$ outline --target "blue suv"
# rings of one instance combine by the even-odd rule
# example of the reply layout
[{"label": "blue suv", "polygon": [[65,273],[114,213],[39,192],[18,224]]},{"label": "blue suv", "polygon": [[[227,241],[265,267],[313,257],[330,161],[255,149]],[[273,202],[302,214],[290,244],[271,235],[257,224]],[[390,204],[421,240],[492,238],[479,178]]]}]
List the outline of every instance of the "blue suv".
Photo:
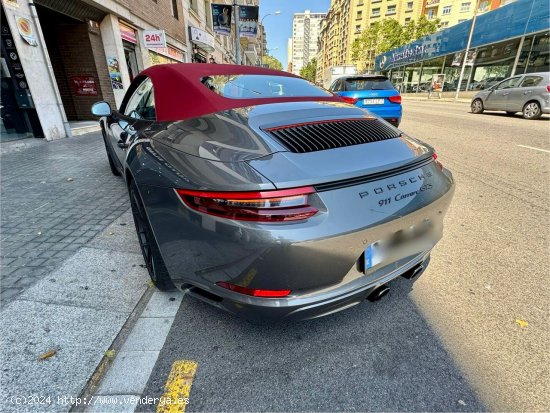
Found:
[{"label": "blue suv", "polygon": [[354,76],[347,76],[336,79],[330,87],[329,90],[342,97],[344,101],[365,109],[389,122],[395,126],[399,126],[402,115],[401,96],[387,77],[379,75],[356,75]]}]

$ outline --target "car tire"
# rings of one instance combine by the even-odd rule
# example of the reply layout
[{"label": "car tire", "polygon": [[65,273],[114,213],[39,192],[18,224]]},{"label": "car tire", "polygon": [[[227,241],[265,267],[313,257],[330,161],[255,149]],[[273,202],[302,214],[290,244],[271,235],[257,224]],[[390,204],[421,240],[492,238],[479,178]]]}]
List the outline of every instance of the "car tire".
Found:
[{"label": "car tire", "polygon": [[175,286],[171,280],[152,230],[136,183],[132,180],[129,186],[129,191],[131,207],[139,243],[142,254],[145,261],[145,265],[147,269],[152,282],[160,291],[170,291],[175,289]]},{"label": "car tire", "polygon": [[483,103],[481,99],[477,98],[478,99],[473,100],[471,104],[471,112],[474,114],[479,114],[483,113],[484,109]]},{"label": "car tire", "polygon": [[514,116],[516,112],[512,112],[508,111],[507,110],[506,115],[510,116]]},{"label": "car tire", "polygon": [[541,117],[542,113],[541,108],[539,103],[535,101],[530,101],[532,102],[527,102],[524,106],[522,111],[523,117],[524,119],[533,120],[538,119]]}]

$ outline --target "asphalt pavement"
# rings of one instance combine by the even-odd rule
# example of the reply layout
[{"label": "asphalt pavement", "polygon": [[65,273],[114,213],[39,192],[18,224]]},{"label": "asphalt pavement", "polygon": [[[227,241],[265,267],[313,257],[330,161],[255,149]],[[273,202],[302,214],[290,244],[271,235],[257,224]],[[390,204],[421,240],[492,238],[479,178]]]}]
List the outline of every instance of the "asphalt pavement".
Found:
[{"label": "asphalt pavement", "polygon": [[[161,397],[173,363],[183,360],[198,363],[186,411],[550,411],[549,302],[549,207],[550,123],[548,117],[534,122],[498,114],[472,115],[466,103],[405,101],[402,130],[436,147],[441,162],[453,171],[457,184],[455,197],[446,219],[445,236],[433,252],[430,267],[413,286],[405,279],[396,279],[388,297],[376,303],[365,303],[334,315],[306,322],[269,325],[250,324],[185,296],[142,396]],[[154,410],[154,405],[143,405],[135,411]]]}]

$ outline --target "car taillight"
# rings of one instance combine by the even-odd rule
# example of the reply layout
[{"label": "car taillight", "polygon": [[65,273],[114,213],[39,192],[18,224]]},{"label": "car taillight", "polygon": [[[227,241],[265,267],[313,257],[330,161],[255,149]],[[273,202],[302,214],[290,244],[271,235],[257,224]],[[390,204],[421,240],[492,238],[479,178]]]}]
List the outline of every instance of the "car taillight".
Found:
[{"label": "car taillight", "polygon": [[546,88],[547,92],[549,92],[550,94],[550,85],[547,85]]},{"label": "car taillight", "polygon": [[436,164],[439,168],[441,170],[443,170],[443,166],[441,162],[438,159],[438,157],[436,153],[433,153],[432,156],[433,159]]},{"label": "car taillight", "polygon": [[216,283],[219,286],[226,289],[243,294],[256,297],[271,298],[280,298],[288,296],[291,292],[291,290],[276,290],[254,289],[240,286],[226,282],[221,281]]},{"label": "car taillight", "polygon": [[398,96],[392,96],[388,97],[388,100],[393,103],[397,103],[400,104],[402,100],[401,95],[396,95]]},{"label": "car taillight", "polygon": [[280,190],[252,192],[217,192],[176,189],[176,191],[186,205],[191,208],[200,212],[230,219],[263,222],[284,222],[308,219],[319,211],[308,203],[309,194],[315,193],[315,189],[309,186],[304,187]]},{"label": "car taillight", "polygon": [[344,102],[352,104],[356,104],[358,102],[358,98],[354,97],[345,96],[341,96],[341,98]]}]

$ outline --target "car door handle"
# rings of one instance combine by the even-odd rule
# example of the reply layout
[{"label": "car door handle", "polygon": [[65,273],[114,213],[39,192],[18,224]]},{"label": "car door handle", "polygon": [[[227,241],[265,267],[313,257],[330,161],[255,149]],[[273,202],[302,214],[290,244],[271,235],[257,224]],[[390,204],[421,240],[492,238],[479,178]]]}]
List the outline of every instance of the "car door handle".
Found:
[{"label": "car door handle", "polygon": [[531,91],[525,91],[523,94],[525,95],[530,94],[533,92]]},{"label": "car door handle", "polygon": [[502,93],[503,96],[505,96],[509,95],[509,92],[505,92],[507,93]]}]

